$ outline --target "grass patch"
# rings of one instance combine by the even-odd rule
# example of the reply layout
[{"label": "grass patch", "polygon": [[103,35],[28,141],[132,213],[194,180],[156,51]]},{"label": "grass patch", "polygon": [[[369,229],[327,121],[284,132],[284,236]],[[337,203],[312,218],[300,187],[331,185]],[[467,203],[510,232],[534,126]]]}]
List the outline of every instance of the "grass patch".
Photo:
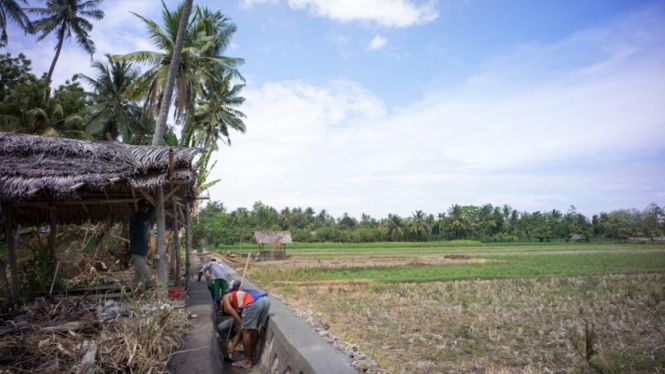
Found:
[{"label": "grass patch", "polygon": [[[401,283],[366,286],[305,286],[291,288],[285,299],[299,308],[319,312],[334,334],[359,345],[363,351],[368,352],[386,369],[396,373],[448,372],[513,373],[559,372],[564,373],[661,373],[665,363],[665,353],[663,349],[665,308],[665,274],[614,274],[592,276],[557,278],[533,278],[422,283],[417,285]],[[589,362],[581,356],[574,345],[583,346],[586,322],[594,323],[596,336],[594,348],[597,352]],[[280,293],[280,289],[268,289]]]},{"label": "grass patch", "polygon": [[338,268],[322,266],[318,267],[294,267],[288,268],[270,267],[255,273],[253,277],[261,284],[269,284],[273,282],[310,282],[348,280],[370,280],[386,282],[454,280],[476,278],[500,278],[575,275],[617,273],[665,271],[665,250],[654,252],[649,251],[629,253],[625,252],[606,252],[601,255],[596,253],[573,252],[567,253],[534,253],[481,255],[482,258],[497,261],[486,263],[427,265],[411,265],[346,267]]}]

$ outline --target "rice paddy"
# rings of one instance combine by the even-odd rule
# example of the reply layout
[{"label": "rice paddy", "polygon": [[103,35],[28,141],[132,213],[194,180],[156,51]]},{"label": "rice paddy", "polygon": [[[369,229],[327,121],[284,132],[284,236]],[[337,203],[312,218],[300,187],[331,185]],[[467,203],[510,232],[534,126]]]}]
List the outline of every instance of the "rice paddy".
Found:
[{"label": "rice paddy", "polygon": [[384,370],[397,373],[665,373],[665,245],[606,245],[568,244],[537,246],[491,246],[384,248],[345,248],[291,249],[288,261],[256,263],[250,271],[253,279],[274,294],[279,294],[292,306],[319,314],[331,333],[350,343],[356,344]]}]

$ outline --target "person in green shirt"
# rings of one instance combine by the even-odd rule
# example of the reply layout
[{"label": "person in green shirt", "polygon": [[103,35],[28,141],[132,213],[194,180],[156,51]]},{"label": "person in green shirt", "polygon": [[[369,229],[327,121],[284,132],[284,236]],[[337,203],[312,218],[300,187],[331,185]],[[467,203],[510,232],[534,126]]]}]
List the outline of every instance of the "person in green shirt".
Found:
[{"label": "person in green shirt", "polygon": [[148,242],[148,232],[149,222],[153,216],[156,208],[150,204],[147,200],[141,199],[138,203],[138,211],[131,216],[129,222],[129,231],[130,241],[129,252],[133,261],[135,270],[132,284],[134,288],[144,287],[152,285],[149,269],[146,261],[146,257],[149,251]]}]

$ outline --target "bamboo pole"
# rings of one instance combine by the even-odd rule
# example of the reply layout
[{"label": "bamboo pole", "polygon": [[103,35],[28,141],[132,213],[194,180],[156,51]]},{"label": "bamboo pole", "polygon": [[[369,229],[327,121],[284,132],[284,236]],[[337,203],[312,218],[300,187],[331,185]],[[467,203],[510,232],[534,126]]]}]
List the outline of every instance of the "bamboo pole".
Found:
[{"label": "bamboo pole", "polygon": [[50,259],[50,270],[55,271],[56,264],[58,263],[56,247],[57,223],[57,210],[53,209],[50,213],[50,224],[49,237]]},{"label": "bamboo pole", "polygon": [[243,288],[242,287],[244,283],[244,281],[248,268],[249,262],[251,258],[251,253],[249,253],[247,259],[245,267],[243,273],[240,286],[239,288]]},{"label": "bamboo pole", "polygon": [[186,254],[186,262],[185,287],[188,288],[189,279],[191,275],[191,271],[190,266],[191,268],[190,253],[192,249],[190,223],[191,225],[191,211],[190,202],[187,202],[185,208],[186,209],[185,216],[186,240],[185,238]]},{"label": "bamboo pole", "polygon": [[11,296],[12,304],[18,304],[20,293],[20,284],[18,274],[18,269],[14,235],[13,234],[13,218],[10,204],[3,204],[3,212],[5,216],[5,232],[8,251],[8,258],[11,274]]},{"label": "bamboo pole", "polygon": [[[173,247],[175,259],[176,266],[175,267],[175,282],[178,286],[180,283],[180,269],[182,261],[180,253],[179,243],[179,239],[178,235],[179,233],[178,224],[178,220],[174,218],[173,220]],[[173,216],[177,218],[177,206],[174,200],[173,205]]]},{"label": "bamboo pole", "polygon": [[156,255],[158,256],[157,273],[157,281],[160,286],[168,282],[168,263],[165,248],[165,217],[164,194],[163,188],[160,186],[157,190],[156,207],[157,211],[156,218],[157,229],[156,248]]}]

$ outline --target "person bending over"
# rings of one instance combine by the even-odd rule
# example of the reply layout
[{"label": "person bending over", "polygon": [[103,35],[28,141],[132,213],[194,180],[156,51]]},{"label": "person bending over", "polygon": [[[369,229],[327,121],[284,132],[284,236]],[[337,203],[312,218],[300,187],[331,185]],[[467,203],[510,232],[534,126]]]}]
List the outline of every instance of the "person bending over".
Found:
[{"label": "person bending over", "polygon": [[209,281],[208,287],[215,302],[217,307],[217,312],[222,310],[221,304],[222,296],[225,294],[228,287],[228,274],[221,263],[217,262],[215,258],[212,258],[207,264],[202,267],[199,273],[198,279],[199,283],[203,274],[210,272],[206,276]]},{"label": "person bending over", "polygon": [[270,301],[267,293],[255,290],[247,289],[242,290],[233,291],[223,296],[223,302],[224,310],[241,326],[240,331],[233,343],[230,352],[233,352],[240,339],[242,339],[244,350],[244,360],[233,362],[233,366],[245,368],[251,368],[253,365],[253,355],[257,345],[259,336],[258,330],[261,325],[265,325],[270,307]]}]

